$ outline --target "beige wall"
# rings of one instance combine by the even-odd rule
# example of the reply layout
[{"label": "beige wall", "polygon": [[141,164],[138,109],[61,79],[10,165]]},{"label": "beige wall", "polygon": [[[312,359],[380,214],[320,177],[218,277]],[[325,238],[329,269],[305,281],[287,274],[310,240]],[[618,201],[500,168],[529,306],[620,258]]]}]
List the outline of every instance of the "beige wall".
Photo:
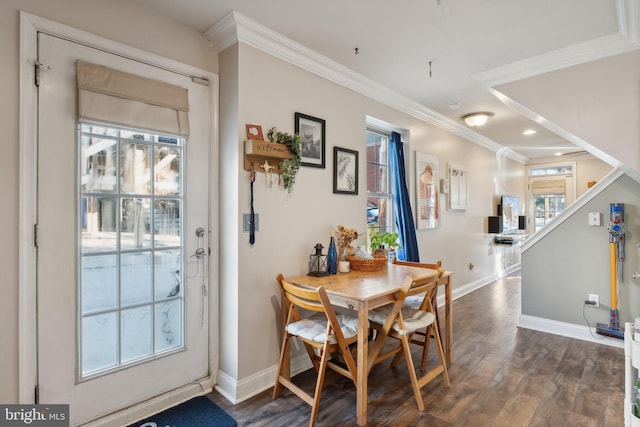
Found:
[{"label": "beige wall", "polygon": [[576,197],[579,197],[589,189],[588,184],[589,182],[594,181],[598,182],[613,169],[610,165],[596,158],[589,159],[579,160],[578,159],[576,169]]},{"label": "beige wall", "polygon": [[[222,317],[221,335],[225,337],[225,330],[238,331],[227,335],[231,342],[221,342],[225,355],[221,359],[221,370],[241,381],[272,368],[277,362],[279,347],[279,292],[275,278],[277,274],[298,275],[307,273],[308,256],[317,241],[327,246],[330,232],[338,223],[365,231],[366,184],[365,179],[365,116],[371,116],[409,131],[410,143],[406,155],[409,160],[412,200],[414,184],[414,150],[439,156],[440,170],[444,173],[448,161],[468,166],[470,175],[470,197],[468,210],[464,212],[447,212],[442,201],[440,229],[417,231],[422,260],[441,259],[446,268],[455,271],[454,287],[481,280],[503,268],[504,254],[490,244],[491,238],[486,232],[486,216],[495,214],[496,197],[507,192],[524,198],[524,165],[497,156],[492,152],[273,57],[241,43],[237,56],[229,49],[220,56],[221,81],[226,81],[225,70],[234,68],[225,61],[237,61],[239,69],[238,90],[239,119],[236,130],[237,136],[234,142],[222,126],[222,152],[235,143],[238,148],[245,137],[244,123],[260,124],[264,131],[275,125],[281,131],[294,132],[294,112],[300,112],[326,120],[326,169],[301,167],[292,196],[281,190],[265,189],[264,173],[258,173],[254,196],[255,210],[260,216],[260,229],[257,233],[255,246],[249,245],[247,233],[241,232],[240,215],[249,212],[249,174],[241,168],[241,158],[227,157],[231,163],[221,163],[221,174],[236,176],[239,183],[237,200],[225,199],[227,214],[221,214],[221,230],[230,239],[234,229],[238,240],[237,259],[232,252],[221,265],[221,286],[230,303],[237,288],[237,315],[232,309],[223,307],[230,315]],[[357,196],[332,194],[333,146],[360,151],[359,192]],[[237,345],[237,355],[230,354],[226,344]],[[476,266],[472,271],[467,268],[470,261]],[[261,357],[256,357],[255,348],[260,348]]]},{"label": "beige wall", "polygon": [[217,57],[202,34],[120,0],[1,0],[0,5],[0,60],[0,128],[3,134],[2,151],[0,158],[0,195],[3,201],[0,205],[0,273],[0,287],[2,294],[0,301],[0,380],[0,403],[18,402],[18,283],[19,147],[19,59],[20,10],[71,26],[197,67],[217,73]]}]

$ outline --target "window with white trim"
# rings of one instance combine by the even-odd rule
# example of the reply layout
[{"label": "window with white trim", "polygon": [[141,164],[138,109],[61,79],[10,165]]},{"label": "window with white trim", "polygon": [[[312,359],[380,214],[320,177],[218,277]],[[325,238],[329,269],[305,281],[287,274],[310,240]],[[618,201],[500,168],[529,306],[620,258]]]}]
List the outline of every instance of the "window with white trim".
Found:
[{"label": "window with white trim", "polygon": [[367,204],[366,208],[367,222],[367,243],[369,244],[371,236],[377,232],[393,231],[394,228],[391,178],[389,158],[389,142],[390,136],[389,132],[382,131],[368,128],[366,132],[367,196]]}]

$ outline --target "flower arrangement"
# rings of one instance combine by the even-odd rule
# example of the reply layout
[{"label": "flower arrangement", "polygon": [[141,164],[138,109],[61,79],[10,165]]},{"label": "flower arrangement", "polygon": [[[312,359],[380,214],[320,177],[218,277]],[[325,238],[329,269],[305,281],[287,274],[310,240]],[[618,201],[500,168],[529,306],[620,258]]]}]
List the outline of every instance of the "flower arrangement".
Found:
[{"label": "flower arrangement", "polygon": [[352,241],[356,240],[358,237],[358,233],[356,229],[352,228],[348,228],[338,224],[335,234],[335,241],[338,251],[339,259],[343,259],[347,256],[347,251]]}]

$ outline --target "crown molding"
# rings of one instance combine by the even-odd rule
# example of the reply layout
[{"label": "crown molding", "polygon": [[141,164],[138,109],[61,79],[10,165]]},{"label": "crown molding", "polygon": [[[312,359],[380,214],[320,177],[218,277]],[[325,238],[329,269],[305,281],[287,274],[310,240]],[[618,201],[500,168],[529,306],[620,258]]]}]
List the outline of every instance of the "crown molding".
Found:
[{"label": "crown molding", "polygon": [[482,72],[474,74],[473,78],[487,87],[493,87],[530,77],[576,65],[628,52],[640,48],[639,37],[639,8],[637,0],[616,0],[616,6],[618,26],[618,32],[613,34],[546,53]]},{"label": "crown molding", "polygon": [[205,36],[211,42],[218,53],[236,43],[243,43],[328,80],[409,115],[424,122],[431,124],[485,148],[522,163],[526,163],[527,158],[483,136],[463,125],[439,113],[393,91],[386,87],[282,35],[235,11],[233,11],[205,32]]},{"label": "crown molding", "polygon": [[234,16],[237,12],[232,11],[211,27],[205,32],[205,37],[211,42],[216,53],[218,53],[230,47],[238,42],[236,26]]}]

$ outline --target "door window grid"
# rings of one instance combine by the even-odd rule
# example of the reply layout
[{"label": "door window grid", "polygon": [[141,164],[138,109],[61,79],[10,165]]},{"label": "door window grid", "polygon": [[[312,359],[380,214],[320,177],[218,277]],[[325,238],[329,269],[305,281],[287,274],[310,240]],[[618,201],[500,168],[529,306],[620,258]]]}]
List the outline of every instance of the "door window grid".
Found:
[{"label": "door window grid", "polygon": [[80,237],[79,341],[80,361],[79,378],[84,379],[181,349],[183,345],[183,243],[182,234],[183,200],[182,181],[184,139],[92,124],[81,124],[79,157],[80,167]]},{"label": "door window grid", "polygon": [[[576,170],[576,166],[574,162],[559,163],[536,165],[528,167],[529,184],[529,208],[533,210],[534,220],[534,232],[540,231],[549,221],[562,212],[563,212],[567,203],[572,204],[575,192],[575,175],[572,173]],[[549,180],[553,181],[556,185],[551,185]],[[545,187],[543,190],[538,189],[540,186]]]},{"label": "door window grid", "polygon": [[545,195],[535,195],[534,204],[535,202],[535,231],[538,231],[545,226],[548,222],[565,209],[565,194],[547,194]]}]

